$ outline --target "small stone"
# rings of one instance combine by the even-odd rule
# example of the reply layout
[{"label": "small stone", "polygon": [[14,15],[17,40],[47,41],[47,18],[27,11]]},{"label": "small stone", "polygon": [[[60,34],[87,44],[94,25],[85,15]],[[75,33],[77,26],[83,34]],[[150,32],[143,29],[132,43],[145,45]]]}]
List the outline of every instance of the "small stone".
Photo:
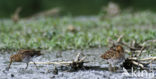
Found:
[{"label": "small stone", "polygon": [[14,77],[14,74],[11,74],[11,77]]},{"label": "small stone", "polygon": [[51,78],[50,76],[50,79],[54,79],[55,77],[56,76],[52,76]]}]

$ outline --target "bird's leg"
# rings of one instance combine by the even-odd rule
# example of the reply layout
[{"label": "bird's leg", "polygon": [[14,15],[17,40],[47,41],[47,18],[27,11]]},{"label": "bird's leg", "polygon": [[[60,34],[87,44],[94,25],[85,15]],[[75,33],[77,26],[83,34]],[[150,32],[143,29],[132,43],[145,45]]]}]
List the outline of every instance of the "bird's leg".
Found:
[{"label": "bird's leg", "polygon": [[25,69],[27,69],[29,64],[29,62],[27,62],[26,65]]},{"label": "bird's leg", "polygon": [[53,74],[57,75],[58,73],[58,68],[57,70],[56,66],[54,66]]},{"label": "bird's leg", "polygon": [[113,72],[116,72],[116,67],[113,67]]},{"label": "bird's leg", "polygon": [[109,64],[109,71],[113,71],[112,68],[112,64]]},{"label": "bird's leg", "polygon": [[7,70],[9,70],[12,63],[12,61],[11,59],[8,67]]},{"label": "bird's leg", "polygon": [[114,64],[112,66],[112,72],[116,72],[116,68]]},{"label": "bird's leg", "polygon": [[153,71],[153,69],[152,65],[153,59],[151,60],[149,66],[150,64],[150,71]]},{"label": "bird's leg", "polygon": [[38,68],[35,62],[33,62],[36,67],[37,70]]},{"label": "bird's leg", "polygon": [[109,64],[109,71],[114,72],[116,72],[116,68],[111,64]]}]

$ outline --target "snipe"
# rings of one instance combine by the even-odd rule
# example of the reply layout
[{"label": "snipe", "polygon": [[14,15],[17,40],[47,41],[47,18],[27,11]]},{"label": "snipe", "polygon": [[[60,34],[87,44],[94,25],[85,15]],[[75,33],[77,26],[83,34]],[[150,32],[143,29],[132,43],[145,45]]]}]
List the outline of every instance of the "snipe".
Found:
[{"label": "snipe", "polygon": [[[25,69],[27,69],[30,61],[33,61],[31,60],[35,57],[37,57],[41,55],[40,51],[37,51],[32,49],[30,50],[20,50],[15,54],[10,56],[10,63],[8,67],[8,71],[9,70],[12,63],[13,62],[22,62],[26,63],[26,65]],[[37,68],[35,61],[34,64],[36,67]]]},{"label": "snipe", "polygon": [[109,67],[110,72],[111,71],[115,71],[115,66],[117,66],[121,64],[122,64],[125,59],[125,53],[123,47],[120,45],[116,45],[112,47],[107,51],[103,54],[102,53],[101,58],[105,59],[105,61],[106,59],[110,66]]}]

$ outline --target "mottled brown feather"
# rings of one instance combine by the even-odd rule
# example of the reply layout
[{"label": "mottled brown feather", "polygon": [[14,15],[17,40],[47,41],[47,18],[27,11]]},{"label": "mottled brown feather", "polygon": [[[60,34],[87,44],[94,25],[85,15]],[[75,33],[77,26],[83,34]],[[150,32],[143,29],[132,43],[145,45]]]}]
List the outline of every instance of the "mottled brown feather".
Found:
[{"label": "mottled brown feather", "polygon": [[103,54],[102,53],[101,58],[105,59],[109,59],[113,57],[115,55],[115,51],[113,50],[107,50],[109,51],[105,51],[107,52]]},{"label": "mottled brown feather", "polygon": [[108,59],[117,59],[123,56],[124,56],[124,50],[122,46],[121,45],[117,45],[116,47],[115,45],[115,50],[113,47],[109,48],[111,49],[105,52],[105,53],[101,55],[101,59],[102,58],[107,60]]},{"label": "mottled brown feather", "polygon": [[[9,69],[13,61],[14,62],[21,62],[25,59],[24,58],[28,57],[32,57],[31,58],[35,56],[40,56],[41,55],[40,51],[37,51],[33,49],[31,50],[20,50],[15,54],[10,56],[10,63],[8,69]],[[27,66],[28,66],[28,65],[27,64]],[[26,68],[27,68],[27,67],[26,66]]]},{"label": "mottled brown feather", "polygon": [[19,49],[18,54],[23,54],[23,56],[28,55],[32,57],[36,56],[40,56],[41,55],[40,51],[37,51],[33,49],[29,50],[26,50],[22,49],[24,50],[20,50]]},{"label": "mottled brown feather", "polygon": [[22,62],[23,58],[23,55],[21,54],[14,54],[16,55],[12,55],[10,58],[10,60],[12,60],[14,62]]}]

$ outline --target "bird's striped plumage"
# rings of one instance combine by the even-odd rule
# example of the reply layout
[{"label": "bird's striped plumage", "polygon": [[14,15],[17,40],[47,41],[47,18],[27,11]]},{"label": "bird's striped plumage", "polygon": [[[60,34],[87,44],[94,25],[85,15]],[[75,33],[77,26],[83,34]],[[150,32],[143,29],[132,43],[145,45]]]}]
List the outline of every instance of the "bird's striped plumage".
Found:
[{"label": "bird's striped plumage", "polygon": [[107,51],[103,54],[102,53],[101,58],[107,60],[107,61],[110,65],[114,67],[114,66],[119,65],[125,60],[125,53],[123,47],[121,45],[117,45],[113,47],[112,47]]},{"label": "bird's striped plumage", "polygon": [[[28,64],[32,59],[33,58],[41,55],[40,51],[37,51],[33,49],[30,50],[20,50],[15,54],[10,56],[10,63],[8,69],[9,69],[13,61],[14,62],[25,62],[27,64],[26,68],[27,70]],[[34,64],[36,65],[35,62]]]}]

